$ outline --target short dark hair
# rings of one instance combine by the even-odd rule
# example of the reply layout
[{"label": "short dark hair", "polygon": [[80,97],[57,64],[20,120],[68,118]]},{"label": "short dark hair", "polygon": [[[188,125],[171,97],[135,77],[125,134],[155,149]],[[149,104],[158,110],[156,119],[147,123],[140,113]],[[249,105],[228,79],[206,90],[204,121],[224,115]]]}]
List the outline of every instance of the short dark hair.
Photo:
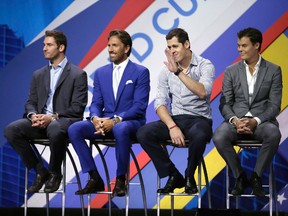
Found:
[{"label": "short dark hair", "polygon": [[63,32],[58,30],[49,30],[45,31],[45,37],[53,37],[55,40],[58,47],[61,45],[64,45],[65,47],[63,51],[64,53],[65,54],[67,46],[67,38]]},{"label": "short dark hair", "polygon": [[131,56],[130,55],[132,48],[132,41],[131,37],[128,32],[127,32],[123,30],[119,30],[115,29],[117,30],[113,30],[109,33],[108,40],[113,36],[117,36],[125,46],[130,46],[130,48],[127,54],[127,56]]},{"label": "short dark hair", "polygon": [[244,29],[240,31],[237,33],[238,37],[238,39],[241,39],[243,37],[248,37],[254,46],[257,43],[259,43],[259,47],[258,51],[260,52],[263,38],[262,39],[262,35],[261,31],[255,28],[253,28],[249,27],[249,28]]},{"label": "short dark hair", "polygon": [[170,40],[174,37],[177,37],[178,41],[184,45],[185,42],[188,41],[189,41],[189,37],[187,32],[184,29],[180,28],[176,28],[171,30],[170,30],[168,34],[166,36],[166,40]]}]

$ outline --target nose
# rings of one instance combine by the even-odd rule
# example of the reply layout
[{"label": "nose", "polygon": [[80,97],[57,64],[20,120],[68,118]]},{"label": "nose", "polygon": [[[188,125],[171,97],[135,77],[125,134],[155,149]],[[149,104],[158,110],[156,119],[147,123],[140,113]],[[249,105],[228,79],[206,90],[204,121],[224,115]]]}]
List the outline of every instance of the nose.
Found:
[{"label": "nose", "polygon": [[114,49],[110,46],[108,46],[108,52],[112,52],[113,50]]}]

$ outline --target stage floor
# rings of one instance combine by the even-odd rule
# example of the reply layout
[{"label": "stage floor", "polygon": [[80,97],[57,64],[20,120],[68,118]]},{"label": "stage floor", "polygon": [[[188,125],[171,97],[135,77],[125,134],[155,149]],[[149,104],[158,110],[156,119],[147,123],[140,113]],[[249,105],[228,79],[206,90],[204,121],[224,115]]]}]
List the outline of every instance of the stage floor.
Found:
[{"label": "stage floor", "polygon": [[[270,212],[251,212],[241,211],[233,209],[229,210],[211,209],[197,209],[193,210],[174,210],[174,216],[268,216]],[[0,215],[11,216],[19,216],[24,215],[24,208],[0,208]],[[28,208],[28,216],[40,216],[38,215],[45,216],[46,214],[46,208]],[[65,215],[70,216],[82,216],[81,209],[66,208]],[[100,216],[108,216],[108,209],[91,209],[91,216],[95,215]],[[145,216],[143,209],[129,209],[129,216]],[[112,216],[125,216],[125,209],[112,209]],[[54,216],[61,216],[61,208],[50,208],[49,215]],[[156,216],[157,214],[156,210],[152,209],[148,209],[148,216]],[[170,216],[170,210],[161,210],[161,216]],[[288,213],[279,212],[278,216],[288,216]],[[87,215],[87,209],[85,209],[85,216]],[[272,214],[276,216],[276,213]]]}]

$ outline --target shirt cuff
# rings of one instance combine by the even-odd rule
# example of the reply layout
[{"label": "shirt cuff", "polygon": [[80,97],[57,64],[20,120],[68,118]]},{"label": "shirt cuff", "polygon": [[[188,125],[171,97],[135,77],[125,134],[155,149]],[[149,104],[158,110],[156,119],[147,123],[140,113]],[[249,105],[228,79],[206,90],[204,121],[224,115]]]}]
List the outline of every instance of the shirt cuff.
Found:
[{"label": "shirt cuff", "polygon": [[229,121],[230,124],[235,125],[233,123],[233,119],[236,118],[237,120],[237,116],[234,116],[230,118]]},{"label": "shirt cuff", "polygon": [[93,124],[93,119],[96,118],[98,118],[98,116],[92,116],[91,115],[90,120]]},{"label": "shirt cuff", "polygon": [[114,118],[119,118],[119,119],[121,123],[123,118],[120,116],[114,115]]},{"label": "shirt cuff", "polygon": [[255,121],[256,120],[258,125],[262,124],[261,123],[261,121],[258,117],[254,117]]},{"label": "shirt cuff", "polygon": [[27,114],[27,118],[30,120],[31,120],[31,116],[34,114],[35,114],[37,113],[31,112]]}]

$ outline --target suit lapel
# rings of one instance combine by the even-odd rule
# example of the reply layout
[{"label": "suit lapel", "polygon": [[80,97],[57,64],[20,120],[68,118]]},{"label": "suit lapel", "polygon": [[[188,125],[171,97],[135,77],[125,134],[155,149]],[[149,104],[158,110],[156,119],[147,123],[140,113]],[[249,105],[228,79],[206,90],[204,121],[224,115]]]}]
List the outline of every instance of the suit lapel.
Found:
[{"label": "suit lapel", "polygon": [[253,94],[251,100],[251,104],[252,104],[260,88],[261,84],[262,84],[267,70],[266,69],[266,61],[263,59],[262,58],[259,69],[257,76],[256,82],[254,88]]},{"label": "suit lapel", "polygon": [[129,78],[129,77],[133,76],[131,75],[133,72],[133,65],[130,60],[129,61],[124,71],[118,87],[117,95],[116,100],[116,104],[117,104],[120,97],[123,91],[126,84],[126,82]]},{"label": "suit lapel", "polygon": [[58,88],[68,75],[70,70],[71,66],[69,62],[68,61],[64,69],[63,70],[63,71],[57,82],[57,84],[55,90]]},{"label": "suit lapel", "polygon": [[45,69],[44,74],[44,80],[45,92],[46,90],[45,95],[49,95],[48,94],[50,90],[50,69],[48,65]]},{"label": "suit lapel", "polygon": [[240,78],[240,79],[242,90],[246,100],[249,102],[249,97],[248,86],[247,81],[246,70],[243,60],[241,63],[241,67],[239,67],[238,71]]}]

